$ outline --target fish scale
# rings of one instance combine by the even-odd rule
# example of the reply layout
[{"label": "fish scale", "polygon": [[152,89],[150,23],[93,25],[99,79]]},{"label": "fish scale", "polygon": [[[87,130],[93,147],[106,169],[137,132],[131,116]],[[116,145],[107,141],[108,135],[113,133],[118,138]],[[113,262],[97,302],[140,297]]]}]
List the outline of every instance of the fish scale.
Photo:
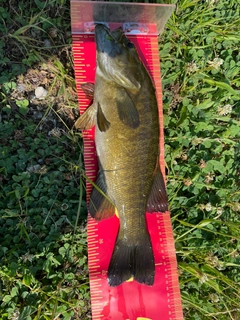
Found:
[{"label": "fish scale", "polygon": [[[117,216],[99,223],[88,216],[88,245],[90,284],[92,308],[92,320],[104,319],[123,320],[147,319],[158,320],[161,312],[161,320],[183,320],[177,272],[177,267],[173,236],[169,212],[162,214],[147,214],[147,225],[152,241],[155,260],[156,273],[154,285],[152,287],[141,285],[134,281],[126,282],[117,287],[109,287],[107,280],[107,271],[119,225]],[[96,61],[94,35],[75,33],[73,37],[73,48],[76,82],[81,114],[87,108],[90,102],[81,89],[81,84],[88,82],[94,82],[95,76],[95,65]],[[161,83],[159,68],[158,43],[157,36],[134,35],[128,37],[141,51],[141,58],[153,79],[156,89],[159,109],[160,131],[160,167],[164,173],[164,146]],[[94,129],[83,132],[84,146],[84,155],[86,174],[89,179],[94,181],[97,173],[97,161],[94,140]],[[79,8],[79,2],[73,1],[70,7],[75,17]],[[88,202],[93,187],[88,180],[86,184]],[[161,304],[161,311],[158,309]]]}]

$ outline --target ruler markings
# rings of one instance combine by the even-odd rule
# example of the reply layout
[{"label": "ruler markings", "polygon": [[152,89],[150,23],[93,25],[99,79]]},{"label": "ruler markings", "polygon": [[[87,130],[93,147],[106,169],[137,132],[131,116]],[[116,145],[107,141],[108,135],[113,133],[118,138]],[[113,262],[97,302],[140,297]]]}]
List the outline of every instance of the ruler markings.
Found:
[{"label": "ruler markings", "polygon": [[94,257],[96,259],[97,258],[98,263],[99,262],[99,258],[96,257],[99,255],[99,253],[93,253],[95,254],[88,253],[88,258],[92,260]]},{"label": "ruler markings", "polygon": [[89,235],[88,237],[89,239],[96,238],[98,236],[96,235]]},{"label": "ruler markings", "polygon": [[[96,288],[96,290],[94,290],[93,295],[94,296],[99,296],[99,293],[103,293],[101,292],[103,291]],[[101,280],[97,281],[100,282],[99,285],[102,285]]]},{"label": "ruler markings", "polygon": [[[95,288],[97,289],[95,291],[100,287],[103,285],[100,283],[98,284],[94,284],[90,285]],[[93,297],[95,294],[97,293],[93,293]],[[100,291],[102,292],[101,289]]]},{"label": "ruler markings", "polygon": [[[97,296],[98,295],[99,297],[99,293],[102,293],[102,290],[96,290],[98,289],[94,290],[94,295]],[[96,297],[95,296],[95,298],[96,298]]]}]

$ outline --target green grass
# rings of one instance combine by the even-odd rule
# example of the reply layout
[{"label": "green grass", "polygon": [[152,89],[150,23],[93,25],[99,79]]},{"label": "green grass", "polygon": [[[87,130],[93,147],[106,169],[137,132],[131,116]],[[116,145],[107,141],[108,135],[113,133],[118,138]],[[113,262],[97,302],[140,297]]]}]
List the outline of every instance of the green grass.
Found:
[{"label": "green grass", "polygon": [[[3,0],[0,6],[0,206],[0,319],[90,319],[90,306],[86,235],[86,210],[81,136],[72,129],[77,113],[77,105],[71,49],[69,1],[60,0],[9,2]],[[239,254],[240,248],[239,160],[240,66],[239,42],[240,38],[240,0],[196,1],[179,0],[177,4],[177,9],[168,22],[165,30],[159,39],[163,93],[165,130],[165,155],[168,179],[167,183],[180,277],[180,283],[185,320],[223,319],[240,320]],[[44,100],[34,99],[34,90],[41,85],[49,92]]]},{"label": "green grass", "polygon": [[235,1],[181,1],[178,5],[178,9],[168,22],[166,31],[160,38],[160,50],[163,85],[163,96],[165,120],[165,157],[168,169],[168,191],[170,199],[172,219],[180,273],[180,283],[185,315],[186,319],[240,319],[239,256],[240,241],[239,230],[240,223],[239,214],[239,143],[240,131],[239,127],[240,95],[240,56],[238,47],[239,39],[240,5]]}]

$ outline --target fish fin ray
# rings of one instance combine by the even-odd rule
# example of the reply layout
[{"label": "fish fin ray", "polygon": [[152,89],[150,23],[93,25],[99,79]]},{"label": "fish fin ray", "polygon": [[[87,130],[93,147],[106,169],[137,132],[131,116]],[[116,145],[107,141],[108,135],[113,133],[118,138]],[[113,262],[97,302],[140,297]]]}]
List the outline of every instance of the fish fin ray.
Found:
[{"label": "fish fin ray", "polygon": [[155,269],[153,253],[148,233],[146,235],[141,244],[135,245],[130,245],[125,241],[117,239],[112,257],[110,263],[108,270],[108,281],[110,286],[117,286],[133,277],[137,282],[148,285],[153,285],[155,273]]},{"label": "fish fin ray", "polygon": [[99,103],[98,102],[97,117],[97,121],[98,127],[101,132],[105,132],[109,129],[110,125],[110,123],[106,118]]},{"label": "fish fin ray", "polygon": [[88,99],[92,100],[94,95],[94,89],[95,87],[93,83],[88,82],[86,83],[85,83],[81,85],[81,89],[83,90],[86,95]]},{"label": "fish fin ray", "polygon": [[116,99],[117,107],[118,112],[120,120],[127,126],[131,128],[136,128],[138,127],[140,123],[139,116],[137,109],[135,105],[127,91],[128,90],[122,89],[121,88],[118,98]]},{"label": "fish fin ray", "polygon": [[91,129],[96,123],[96,115],[97,111],[96,106],[95,104],[92,104],[77,120],[74,125],[77,129],[86,130]]},{"label": "fish fin ray", "polygon": [[138,282],[144,284],[149,285],[153,285],[154,281],[155,273],[155,269],[154,258],[151,244],[150,239],[148,234],[146,234],[146,236],[144,240],[144,243],[137,246],[136,245],[135,252],[135,256],[133,270],[134,279]]},{"label": "fish fin ray", "polygon": [[158,166],[154,179],[152,186],[152,188],[148,199],[147,206],[147,212],[151,213],[156,212],[163,212],[168,211],[168,200],[164,181],[163,176],[159,167],[160,166]]},{"label": "fish fin ray", "polygon": [[91,217],[92,217],[99,221],[100,220],[109,218],[115,215],[115,207],[107,195],[107,187],[104,176],[104,172],[101,170],[99,170],[98,176],[91,194],[90,199],[89,210]]},{"label": "fish fin ray", "polygon": [[117,240],[114,249],[108,270],[108,281],[110,286],[117,286],[121,284],[122,282],[126,281],[132,277],[132,265],[131,267],[132,260],[132,256],[134,247],[132,247],[128,246],[125,242],[121,240]]}]

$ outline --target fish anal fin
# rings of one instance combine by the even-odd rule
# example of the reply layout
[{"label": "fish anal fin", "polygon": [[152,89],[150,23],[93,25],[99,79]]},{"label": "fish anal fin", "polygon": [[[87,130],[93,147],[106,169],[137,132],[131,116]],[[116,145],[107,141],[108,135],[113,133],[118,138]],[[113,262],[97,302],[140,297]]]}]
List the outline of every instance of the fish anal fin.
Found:
[{"label": "fish anal fin", "polygon": [[140,122],[139,117],[139,115],[136,107],[133,101],[125,88],[121,88],[118,97],[116,100],[117,108],[119,117],[122,122],[123,123],[127,126],[131,128],[136,128],[138,127]]},{"label": "fish anal fin", "polygon": [[96,181],[90,197],[89,211],[91,216],[92,217],[97,220],[100,221],[100,220],[109,218],[115,215],[115,207],[107,195],[107,187],[104,176],[104,171],[100,170]]},{"label": "fish anal fin", "polygon": [[86,130],[91,129],[96,123],[96,117],[97,109],[95,104],[92,104],[79,118],[75,123],[74,125],[77,129]]},{"label": "fish anal fin", "polygon": [[108,130],[110,126],[110,123],[106,118],[99,103],[98,102],[97,113],[97,123],[98,127],[101,132],[104,132]]},{"label": "fish anal fin", "polygon": [[94,87],[95,87],[93,83],[88,82],[83,84],[82,83],[81,88],[84,92],[89,100],[92,100],[94,95]]},{"label": "fish anal fin", "polygon": [[92,217],[96,220],[99,221],[110,218],[115,215],[115,208],[108,198],[106,198],[106,195],[100,195],[99,191],[98,190],[94,188],[93,193],[93,198],[90,199],[91,202],[90,203],[89,209],[91,217]]},{"label": "fish anal fin", "polygon": [[112,209],[112,205],[108,199],[102,201],[100,206],[97,209],[93,204],[94,208],[93,210],[93,206],[90,210],[89,208],[90,214],[95,220],[99,221],[110,218],[113,216],[114,216],[115,212],[113,208]]},{"label": "fish anal fin", "polygon": [[155,174],[154,179],[147,203],[147,210],[149,213],[158,212],[163,212],[168,211],[168,200],[164,181],[163,176],[160,170],[159,166],[158,166]]}]

